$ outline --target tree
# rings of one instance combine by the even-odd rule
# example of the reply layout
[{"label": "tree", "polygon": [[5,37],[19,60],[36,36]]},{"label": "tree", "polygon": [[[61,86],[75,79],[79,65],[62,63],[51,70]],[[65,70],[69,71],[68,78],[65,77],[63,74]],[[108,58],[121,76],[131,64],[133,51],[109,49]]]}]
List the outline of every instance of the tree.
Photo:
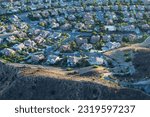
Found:
[{"label": "tree", "polygon": [[101,50],[102,47],[104,43],[101,39],[100,41],[99,41],[95,44],[95,48],[99,50]]},{"label": "tree", "polygon": [[123,37],[123,40],[122,41],[126,43],[130,42],[129,41],[129,38],[127,37]]},{"label": "tree", "polygon": [[40,26],[45,27],[46,25],[44,22],[40,22],[39,24]]},{"label": "tree", "polygon": [[144,13],[143,16],[143,18],[147,21],[149,19],[147,15]]},{"label": "tree", "polygon": [[134,4],[133,3],[133,2],[134,1],[130,0],[130,5]]},{"label": "tree", "polygon": [[32,1],[30,0],[29,0],[24,1],[28,4]]},{"label": "tree", "polygon": [[72,50],[76,50],[77,49],[77,45],[76,42],[72,41],[70,44],[70,46]]},{"label": "tree", "polygon": [[112,4],[111,0],[108,0],[108,5],[112,5]]},{"label": "tree", "polygon": [[139,5],[143,3],[142,0],[137,0],[137,4],[139,4]]}]

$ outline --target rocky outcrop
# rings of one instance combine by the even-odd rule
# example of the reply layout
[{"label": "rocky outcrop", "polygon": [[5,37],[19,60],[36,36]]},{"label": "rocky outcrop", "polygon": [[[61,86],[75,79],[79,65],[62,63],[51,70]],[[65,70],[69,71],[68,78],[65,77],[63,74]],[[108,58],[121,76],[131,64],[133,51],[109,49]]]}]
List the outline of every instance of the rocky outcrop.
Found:
[{"label": "rocky outcrop", "polygon": [[[125,89],[109,87],[105,86],[100,83],[97,83],[89,81],[85,78],[81,80],[76,80],[75,76],[72,79],[67,76],[58,74],[54,75],[52,68],[48,69],[43,67],[27,65],[9,64],[5,64],[7,63],[0,62],[0,99],[150,99],[150,96],[147,95],[137,90],[130,89],[126,88]],[[47,70],[44,72],[45,68]]]}]

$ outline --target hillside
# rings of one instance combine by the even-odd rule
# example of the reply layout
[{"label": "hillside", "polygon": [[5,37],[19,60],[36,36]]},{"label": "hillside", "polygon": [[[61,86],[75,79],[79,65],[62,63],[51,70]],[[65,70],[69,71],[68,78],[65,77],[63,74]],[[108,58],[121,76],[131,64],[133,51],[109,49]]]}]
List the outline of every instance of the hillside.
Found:
[{"label": "hillside", "polygon": [[12,64],[8,64],[1,62],[0,63],[0,70],[1,68],[0,75],[0,99],[150,99],[150,96],[147,95],[137,90],[126,88],[122,88],[118,86],[105,84],[101,82],[101,81],[97,79],[93,80],[94,78],[87,77],[76,75],[67,75],[68,73],[58,68],[45,68],[41,66],[27,65]]},{"label": "hillside", "polygon": [[116,0],[118,1],[110,0],[78,0],[29,0],[8,0],[9,2],[2,0],[0,0],[0,99],[150,99],[150,64],[149,60],[150,56],[150,10],[145,0]]},{"label": "hillside", "polygon": [[149,44],[150,38],[147,38],[143,43],[135,44],[117,49],[110,51],[106,52],[105,55],[110,58],[118,64],[113,65],[116,66],[109,70],[114,73],[114,79],[116,80],[122,85],[126,87],[130,87],[142,90],[143,91],[150,94],[150,82],[149,84],[150,76],[150,71],[149,67],[150,63],[149,64],[150,52],[150,46]]}]

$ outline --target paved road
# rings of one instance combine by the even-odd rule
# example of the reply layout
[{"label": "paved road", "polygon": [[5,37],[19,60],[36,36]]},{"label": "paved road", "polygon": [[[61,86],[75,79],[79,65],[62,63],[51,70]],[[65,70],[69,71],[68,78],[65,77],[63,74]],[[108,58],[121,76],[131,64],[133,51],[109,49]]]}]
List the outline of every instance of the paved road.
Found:
[{"label": "paved road", "polygon": [[17,31],[15,31],[12,33],[0,34],[0,38],[7,38],[7,37],[12,35],[20,33]]}]

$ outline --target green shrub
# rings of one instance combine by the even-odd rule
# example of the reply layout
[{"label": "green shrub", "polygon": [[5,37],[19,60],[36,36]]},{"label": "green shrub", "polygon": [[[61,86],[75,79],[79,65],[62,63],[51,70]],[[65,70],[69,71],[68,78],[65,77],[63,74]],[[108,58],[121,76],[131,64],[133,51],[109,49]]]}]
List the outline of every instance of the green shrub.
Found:
[{"label": "green shrub", "polygon": [[123,38],[123,42],[128,43],[129,42],[129,38],[125,37]]},{"label": "green shrub", "polygon": [[99,68],[99,66],[97,65],[93,65],[93,68]]},{"label": "green shrub", "polygon": [[70,71],[74,70],[72,69],[74,68],[68,68],[65,70]]},{"label": "green shrub", "polygon": [[125,60],[125,62],[130,62],[132,60],[131,57],[126,57]]},{"label": "green shrub", "polygon": [[127,52],[125,52],[124,55],[125,57],[129,57],[127,56],[131,55]]}]

